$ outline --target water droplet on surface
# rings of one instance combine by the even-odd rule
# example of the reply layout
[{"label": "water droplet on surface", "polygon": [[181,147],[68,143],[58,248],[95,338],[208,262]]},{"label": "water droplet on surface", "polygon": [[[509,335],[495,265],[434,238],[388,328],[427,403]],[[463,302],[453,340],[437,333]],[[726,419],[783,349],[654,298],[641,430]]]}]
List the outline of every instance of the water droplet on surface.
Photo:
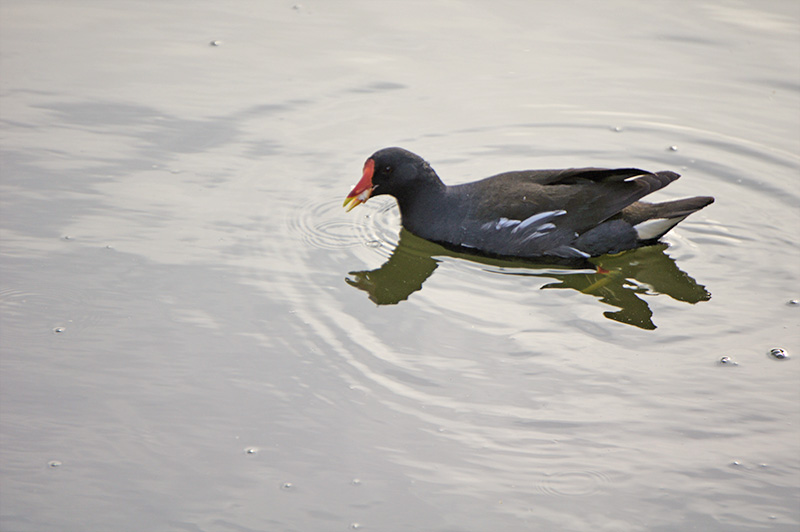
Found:
[{"label": "water droplet on surface", "polygon": [[672,151],[678,151],[678,147],[675,145],[673,145],[669,147],[669,150]]},{"label": "water droplet on surface", "polygon": [[53,332],[58,333],[66,332],[64,327],[57,327],[53,329]]},{"label": "water droplet on surface", "polygon": [[773,358],[779,359],[784,360],[782,359],[787,359],[789,358],[789,354],[784,349],[780,348],[772,348],[769,353]]},{"label": "water droplet on surface", "polygon": [[62,462],[57,460],[52,460],[48,462],[48,467],[53,468],[57,468],[61,466],[62,464]]}]

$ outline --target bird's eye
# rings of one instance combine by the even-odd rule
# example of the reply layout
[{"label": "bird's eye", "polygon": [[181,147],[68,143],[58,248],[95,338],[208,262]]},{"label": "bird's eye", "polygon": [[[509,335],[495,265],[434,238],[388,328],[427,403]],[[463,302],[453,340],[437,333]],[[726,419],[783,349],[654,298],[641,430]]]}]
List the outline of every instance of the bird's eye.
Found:
[{"label": "bird's eye", "polygon": [[387,174],[391,174],[393,169],[392,166],[387,166],[384,168],[384,172]]}]

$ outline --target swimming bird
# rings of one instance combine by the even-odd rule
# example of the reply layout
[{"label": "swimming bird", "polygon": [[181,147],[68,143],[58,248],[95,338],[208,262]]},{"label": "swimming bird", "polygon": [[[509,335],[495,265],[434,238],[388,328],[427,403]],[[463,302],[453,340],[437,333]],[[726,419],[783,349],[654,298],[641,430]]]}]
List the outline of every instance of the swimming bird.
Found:
[{"label": "swimming bird", "polygon": [[402,226],[415,235],[451,248],[493,256],[558,261],[583,260],[590,257],[616,253],[652,244],[691,214],[714,202],[713,196],[699,196],[658,203],[645,202],[640,199],[678,179],[680,174],[669,171],[651,172],[635,168],[574,168],[554,170],[526,170],[505,172],[473,182],[456,185],[445,185],[430,165],[420,156],[398,147],[380,149],[366,160],[361,179],[346,197],[344,204],[348,211],[372,197],[385,194],[395,197],[400,210]]}]

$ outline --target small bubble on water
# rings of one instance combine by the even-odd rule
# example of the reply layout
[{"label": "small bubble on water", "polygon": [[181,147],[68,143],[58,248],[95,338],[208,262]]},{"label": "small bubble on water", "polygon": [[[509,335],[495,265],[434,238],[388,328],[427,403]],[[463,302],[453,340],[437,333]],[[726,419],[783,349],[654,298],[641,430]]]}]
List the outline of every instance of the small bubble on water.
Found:
[{"label": "small bubble on water", "polygon": [[62,464],[62,462],[57,460],[52,460],[48,462],[48,467],[53,468],[57,468],[61,466]]},{"label": "small bubble on water", "polygon": [[741,462],[737,460],[734,460],[731,465],[736,466],[740,466],[741,464]]},{"label": "small bubble on water", "polygon": [[381,245],[382,245],[380,240],[371,240],[366,242],[366,246],[368,247],[375,248],[381,247]]},{"label": "small bubble on water", "polygon": [[285,490],[290,490],[294,488],[294,485],[290,482],[284,482],[281,486],[282,489]]},{"label": "small bubble on water", "polygon": [[789,354],[784,349],[780,348],[772,348],[769,354],[774,358],[784,360],[782,359],[787,359],[789,358]]},{"label": "small bubble on water", "polygon": [[800,306],[800,300],[796,299],[793,299],[788,301],[788,304],[794,306]]},{"label": "small bubble on water", "polygon": [[350,525],[351,530],[352,529],[360,529],[361,527],[361,525],[359,523],[355,522]]},{"label": "small bubble on water", "polygon": [[353,479],[352,479],[351,483],[356,486],[361,485],[361,481],[359,478],[355,478]]},{"label": "small bubble on water", "polygon": [[63,238],[63,240],[72,240],[73,238],[72,236],[68,235],[64,235]]},{"label": "small bubble on water", "polygon": [[254,447],[249,447],[245,449],[245,453],[248,454],[253,455],[258,453],[258,449]]},{"label": "small bubble on water", "polygon": [[678,149],[677,145],[673,145],[669,147],[669,151],[678,151]]},{"label": "small bubble on water", "polygon": [[613,128],[614,133],[615,132],[622,132],[623,130],[623,128],[619,126],[617,126]]},{"label": "small bubble on water", "polygon": [[208,44],[211,46],[216,47],[221,46],[222,42],[218,40],[213,40]]},{"label": "small bubble on water", "polygon": [[730,357],[728,356],[723,356],[720,360],[720,364],[734,365],[734,366],[739,364]]},{"label": "small bubble on water", "polygon": [[53,332],[58,333],[66,332],[64,327],[57,327],[53,329]]}]

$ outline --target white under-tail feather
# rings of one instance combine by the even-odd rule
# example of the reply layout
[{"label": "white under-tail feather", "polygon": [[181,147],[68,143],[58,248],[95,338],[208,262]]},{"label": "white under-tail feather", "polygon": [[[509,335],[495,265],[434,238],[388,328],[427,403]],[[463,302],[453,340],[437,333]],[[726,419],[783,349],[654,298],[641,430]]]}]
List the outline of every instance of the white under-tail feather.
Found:
[{"label": "white under-tail feather", "polygon": [[645,241],[659,238],[670,230],[676,225],[686,218],[686,216],[679,216],[681,217],[667,218],[659,218],[647,220],[634,226],[639,240]]}]

